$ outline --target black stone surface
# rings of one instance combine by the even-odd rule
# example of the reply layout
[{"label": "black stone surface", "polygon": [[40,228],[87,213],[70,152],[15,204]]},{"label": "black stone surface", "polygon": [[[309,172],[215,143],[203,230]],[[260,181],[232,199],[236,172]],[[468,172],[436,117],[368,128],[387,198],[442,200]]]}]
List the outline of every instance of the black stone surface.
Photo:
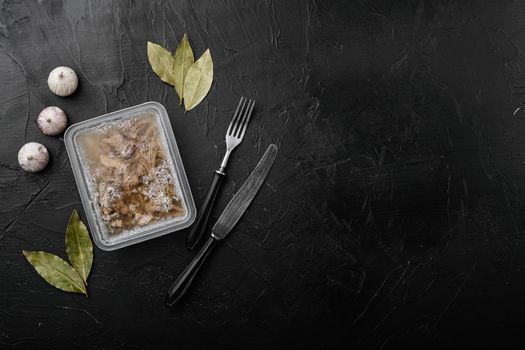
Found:
[{"label": "black stone surface", "polygon": [[[212,1],[3,1],[0,9],[0,349],[40,349],[253,348],[357,348],[369,349],[485,347],[523,344],[523,310],[525,306],[524,187],[525,131],[524,90],[525,3],[517,1],[314,1]],[[194,256],[185,246],[186,232],[179,232],[110,253],[95,249],[95,262],[89,282],[90,299],[54,290],[33,271],[20,252],[24,249],[49,251],[65,257],[64,231],[71,209],[82,209],[62,138],[45,137],[34,123],[41,108],[53,104],[65,109],[72,123],[153,99],[167,107],[197,206],[202,202],[209,182],[223,152],[223,135],[240,95],[256,98],[258,107],[243,144],[235,152],[214,218],[239,188],[270,142],[281,148],[275,166],[258,196],[235,230],[211,256],[187,298],[178,308],[167,309],[162,302],[168,286]],[[150,69],[146,55],[146,41],[155,41],[173,50],[186,30],[198,56],[209,46],[215,63],[215,82],[203,105],[184,115],[174,90],[160,81]],[[48,147],[53,159],[43,174],[27,174],[18,167],[16,153],[28,141],[39,141]],[[46,78],[51,69],[62,64],[73,67],[80,77],[80,89],[70,98],[58,98],[47,89]]]}]

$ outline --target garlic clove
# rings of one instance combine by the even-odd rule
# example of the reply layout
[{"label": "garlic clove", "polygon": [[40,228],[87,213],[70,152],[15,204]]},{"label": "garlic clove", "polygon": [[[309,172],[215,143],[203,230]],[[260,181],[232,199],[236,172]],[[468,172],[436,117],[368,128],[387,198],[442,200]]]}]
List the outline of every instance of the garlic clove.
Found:
[{"label": "garlic clove", "polygon": [[78,84],[78,78],[74,70],[68,67],[64,66],[60,66],[52,70],[49,75],[48,80],[48,85],[50,90],[55,94],[62,97],[71,95],[77,88]]},{"label": "garlic clove", "polygon": [[37,123],[39,127],[43,133],[50,136],[54,136],[59,134],[64,131],[67,125],[67,117],[64,111],[58,107],[54,106],[50,106],[43,109],[38,116]]},{"label": "garlic clove", "polygon": [[44,169],[48,163],[49,159],[49,154],[45,146],[39,143],[35,142],[31,142],[24,144],[20,149],[18,153],[18,161],[23,170],[30,172],[38,172]]}]

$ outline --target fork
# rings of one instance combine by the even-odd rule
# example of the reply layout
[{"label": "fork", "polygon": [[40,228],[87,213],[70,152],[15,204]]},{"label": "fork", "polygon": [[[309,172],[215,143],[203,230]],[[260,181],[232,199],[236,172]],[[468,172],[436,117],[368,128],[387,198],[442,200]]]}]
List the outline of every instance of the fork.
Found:
[{"label": "fork", "polygon": [[204,200],[204,202],[199,212],[195,223],[191,229],[187,239],[187,246],[192,251],[204,235],[211,212],[226,173],[225,174],[226,167],[232,151],[241,143],[245,134],[253,109],[255,105],[255,101],[245,97],[241,97],[226,133],[225,139],[226,145],[226,152],[220,166],[219,170],[215,171],[214,176]]}]

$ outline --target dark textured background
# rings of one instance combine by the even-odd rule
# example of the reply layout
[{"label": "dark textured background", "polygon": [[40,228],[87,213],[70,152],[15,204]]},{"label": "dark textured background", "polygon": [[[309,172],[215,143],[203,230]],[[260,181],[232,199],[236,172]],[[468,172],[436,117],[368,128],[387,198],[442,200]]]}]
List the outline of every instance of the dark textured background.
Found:
[{"label": "dark textured background", "polygon": [[[36,348],[127,349],[166,344],[175,349],[234,346],[268,347],[290,343],[295,346],[391,349],[403,347],[446,348],[459,344],[477,348],[522,342],[525,301],[524,191],[525,156],[525,62],[520,49],[525,46],[525,3],[518,1],[363,1],[270,0],[248,1],[3,1],[0,9],[0,348]],[[40,110],[49,104],[64,107],[72,123],[150,100],[159,101],[167,107],[197,205],[201,204],[206,188],[223,152],[223,135],[240,95],[255,97],[259,105],[244,141],[234,154],[215,218],[257,162],[269,143],[277,143],[280,149],[275,166],[256,200],[227,241],[214,252],[187,298],[178,308],[166,309],[163,304],[165,289],[195,255],[184,247],[186,232],[180,232],[113,252],[95,251],[95,262],[89,282],[90,298],[63,293],[45,284],[20,254],[22,249],[42,249],[64,256],[64,231],[71,209],[82,208],[62,139],[43,136],[34,122]],[[198,56],[209,46],[215,63],[215,83],[204,103],[184,116],[174,90],[160,82],[147,64],[146,41],[155,41],[173,50],[186,30]],[[39,141],[48,147],[53,160],[42,174],[26,174],[17,166],[16,151],[27,141]],[[79,75],[80,87],[74,96],[60,99],[48,91],[46,81],[49,71],[60,64],[73,67]]]}]

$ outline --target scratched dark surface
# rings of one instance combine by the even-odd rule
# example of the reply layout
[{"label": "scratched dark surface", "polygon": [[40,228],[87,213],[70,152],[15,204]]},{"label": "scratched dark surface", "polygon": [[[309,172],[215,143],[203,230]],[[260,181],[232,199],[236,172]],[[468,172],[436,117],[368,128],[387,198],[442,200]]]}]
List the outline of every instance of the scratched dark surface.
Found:
[{"label": "scratched dark surface", "polygon": [[[396,349],[402,347],[436,349],[462,345],[477,348],[522,342],[525,295],[525,248],[524,244],[525,152],[525,62],[520,49],[525,46],[525,3],[507,1],[271,1],[3,1],[0,9],[0,349],[51,348],[108,349],[234,347],[273,348],[289,343],[295,348],[331,348]],[[275,166],[258,196],[235,230],[211,256],[184,302],[171,310],[162,305],[166,288],[196,254],[185,249],[186,230],[113,252],[95,251],[95,262],[89,282],[90,299],[61,292],[46,284],[25,261],[21,250],[46,250],[65,257],[64,230],[72,208],[82,210],[63,140],[42,135],[34,120],[43,107],[56,104],[66,111],[72,123],[150,100],[161,102],[168,110],[197,207],[202,202],[207,186],[224,150],[222,137],[240,95],[255,97],[259,105],[242,146],[235,151],[214,219],[248,175],[270,142],[280,146]],[[209,46],[215,63],[214,86],[203,104],[184,116],[174,90],[160,82],[150,69],[146,55],[146,40],[157,42],[173,50],[186,30],[198,56]],[[53,158],[45,172],[32,175],[19,170],[16,152],[28,140],[46,144]],[[59,64],[73,67],[80,77],[79,91],[69,98],[52,96],[45,83],[50,70]]]}]

